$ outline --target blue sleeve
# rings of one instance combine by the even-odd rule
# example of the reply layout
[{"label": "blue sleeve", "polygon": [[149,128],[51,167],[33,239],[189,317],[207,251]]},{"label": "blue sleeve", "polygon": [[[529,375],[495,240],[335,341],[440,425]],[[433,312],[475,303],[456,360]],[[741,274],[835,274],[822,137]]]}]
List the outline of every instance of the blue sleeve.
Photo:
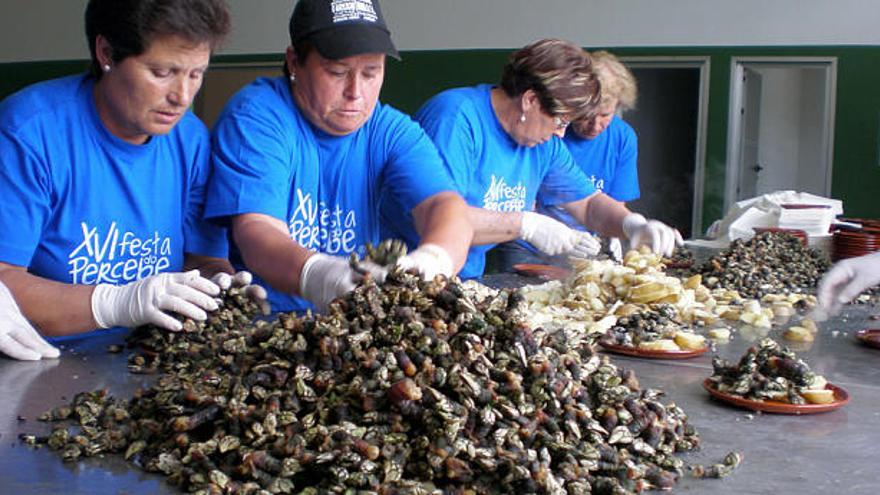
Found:
[{"label": "blue sleeve", "polygon": [[46,161],[42,159],[17,136],[3,128],[0,132],[0,191],[3,191],[3,197],[0,201],[0,230],[3,234],[0,238],[0,261],[19,266],[28,266],[30,262],[51,214],[52,196],[52,182]]},{"label": "blue sleeve", "polygon": [[636,134],[631,127],[627,126],[621,146],[618,163],[616,164],[614,176],[610,184],[606,186],[605,191],[608,195],[620,201],[626,202],[635,200],[640,197],[640,192],[637,169],[637,151],[638,147]]},{"label": "blue sleeve", "polygon": [[539,201],[543,204],[553,205],[581,200],[593,194],[596,190],[592,184],[574,161],[570,153],[562,140],[554,137],[548,144],[549,152],[547,157],[544,161],[545,173],[539,192]]},{"label": "blue sleeve", "polygon": [[407,116],[394,110],[388,109],[394,118],[392,124],[394,128],[382,133],[388,141],[388,162],[383,170],[382,186],[386,193],[395,196],[405,212],[409,212],[425,199],[444,191],[456,191],[435,146],[423,130]]},{"label": "blue sleeve", "polygon": [[212,133],[212,171],[205,215],[209,220],[245,213],[261,213],[286,221],[290,191],[293,178],[291,168],[291,138],[284,129],[284,124],[269,108],[250,106],[246,103],[223,112]]},{"label": "blue sleeve", "polygon": [[224,258],[228,257],[228,243],[226,229],[205,219],[204,215],[210,169],[210,145],[207,130],[199,124],[198,134],[194,137],[194,143],[186,143],[197,147],[192,159],[192,174],[189,186],[184,221],[184,252],[194,254]]},{"label": "blue sleeve", "polygon": [[[456,111],[444,103],[442,98],[435,97],[424,105],[415,116],[436,147],[437,150],[457,192],[464,195],[469,191],[472,164],[476,160],[475,155],[476,143],[474,142],[475,136],[471,125],[467,120],[464,113]],[[454,118],[448,118],[454,110]]]}]

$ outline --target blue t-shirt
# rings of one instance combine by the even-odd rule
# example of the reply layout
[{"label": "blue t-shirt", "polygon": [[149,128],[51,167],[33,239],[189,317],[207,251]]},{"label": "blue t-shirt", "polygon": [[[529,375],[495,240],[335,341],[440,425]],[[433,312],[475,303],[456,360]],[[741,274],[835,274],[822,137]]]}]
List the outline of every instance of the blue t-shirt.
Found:
[{"label": "blue t-shirt", "polygon": [[[260,213],[282,220],[288,227],[291,238],[306,248],[333,255],[363,254],[366,242],[376,244],[381,240],[378,207],[382,195],[393,196],[402,208],[396,215],[403,219],[422,201],[440,192],[455,190],[443,170],[439,155],[428,137],[407,115],[380,103],[361,129],[344,136],[330,135],[311,124],[294,103],[287,77],[258,79],[238,92],[227,104],[212,133],[214,170],[210,184],[206,217],[219,219],[239,214]],[[306,300],[270,289],[269,300],[274,311],[303,310],[311,306]],[[233,261],[242,263],[234,245]]]},{"label": "blue t-shirt", "polygon": [[56,281],[74,284],[123,284],[162,272],[182,270],[184,253],[227,257],[226,230],[202,221],[209,162],[209,134],[200,120],[188,112],[169,134],[152,136],[144,145],[127,143],[109,132],[99,118],[93,96],[94,81],[90,76],[78,75],[34,84],[0,102],[0,210],[0,261],[28,268],[29,273]]},{"label": "blue t-shirt", "polygon": [[[596,189],[619,201],[625,202],[638,199],[640,195],[637,170],[637,137],[631,126],[615,115],[606,129],[593,139],[585,139],[579,136],[570,128],[565,136],[564,141],[576,163]],[[547,201],[538,194],[536,211],[556,219],[576,229],[586,230],[581,224],[563,209]]]},{"label": "blue t-shirt", "polygon": [[[499,212],[532,211],[539,187],[545,199],[553,204],[570,202],[586,198],[595,191],[578,168],[561,140],[555,137],[544,143],[531,147],[522,146],[515,142],[502,127],[491,104],[491,84],[447,90],[431,98],[417,113],[415,117],[434,141],[457,188],[469,205]],[[482,276],[485,265],[485,253],[495,245],[471,246],[466,264],[460,273],[461,278],[473,278]]]}]

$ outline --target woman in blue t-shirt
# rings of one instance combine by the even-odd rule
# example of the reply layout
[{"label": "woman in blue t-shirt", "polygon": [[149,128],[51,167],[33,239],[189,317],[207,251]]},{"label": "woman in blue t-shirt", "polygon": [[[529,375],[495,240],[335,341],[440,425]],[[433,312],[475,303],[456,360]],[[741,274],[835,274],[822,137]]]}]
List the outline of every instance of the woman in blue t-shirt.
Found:
[{"label": "woman in blue t-shirt", "polygon": [[[632,127],[620,117],[623,113],[635,107],[637,96],[636,80],[631,72],[612,54],[606,51],[591,52],[593,70],[600,83],[600,99],[596,114],[587,118],[571,122],[563,140],[577,165],[595,188],[622,203],[639,199],[640,193],[637,170],[637,136]],[[495,269],[506,270],[516,263],[545,263],[557,261],[552,257],[547,256],[525,241],[520,240],[499,245],[489,254]],[[549,216],[576,230],[585,230],[584,226],[563,208],[545,201],[539,192],[536,202],[536,212]],[[617,237],[610,239],[609,250],[619,259],[622,255],[622,245]]]},{"label": "woman in blue t-shirt", "polygon": [[397,262],[401,267],[418,270],[425,278],[454,274],[463,263],[472,236],[464,201],[454,190],[434,146],[421,128],[404,114],[378,101],[384,77],[386,56],[398,57],[377,2],[339,2],[328,0],[298,0],[289,23],[291,44],[287,49],[284,69],[287,77],[261,78],[243,88],[227,103],[212,132],[213,168],[205,217],[229,223],[235,240],[232,259],[253,271],[269,288],[269,299],[274,311],[326,310],[330,302],[354,288],[359,275],[348,263],[350,253],[364,255],[366,244],[381,242],[380,217],[376,207],[384,196],[393,198],[399,206],[392,214],[423,234],[421,244]]},{"label": "woman in blue t-shirt", "polygon": [[[546,39],[531,44],[513,53],[503,71],[500,86],[485,85],[448,90],[430,99],[416,114],[416,118],[434,141],[456,185],[470,206],[468,213],[474,228],[474,242],[461,277],[478,277],[483,275],[486,251],[497,243],[518,239],[526,240],[547,254],[595,255],[600,245],[590,234],[571,229],[558,221],[532,211],[538,191],[550,204],[559,205],[586,227],[605,236],[627,237],[634,246],[645,244],[657,252],[669,254],[680,239],[678,232],[656,220],[650,221],[594,188],[574,162],[561,139],[570,121],[585,120],[595,114],[599,88],[589,55],[580,48],[564,40]],[[411,230],[407,238],[415,237]]]},{"label": "woman in blue t-shirt", "polygon": [[209,160],[209,138],[206,128],[189,110],[214,49],[230,28],[230,16],[223,0],[91,0],[86,7],[86,32],[91,53],[92,72],[34,84],[0,102],[0,189],[5,193],[0,208],[0,280],[11,294],[0,290],[0,305],[6,313],[19,307],[25,318],[0,321],[0,352],[23,360],[58,356],[28,325],[33,324],[44,336],[59,336],[118,326],[131,327],[150,323],[173,330],[182,328],[174,313],[199,320],[217,306],[213,298],[232,277],[220,274],[210,280],[199,275],[230,271],[224,230],[201,221]]}]

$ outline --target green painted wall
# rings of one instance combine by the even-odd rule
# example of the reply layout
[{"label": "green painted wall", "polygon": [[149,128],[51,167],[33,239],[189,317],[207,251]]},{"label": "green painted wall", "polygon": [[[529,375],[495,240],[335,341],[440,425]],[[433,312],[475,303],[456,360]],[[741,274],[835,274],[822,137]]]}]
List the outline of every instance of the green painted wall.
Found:
[{"label": "green painted wall", "polygon": [[[819,47],[684,47],[632,48],[603,47],[620,56],[710,56],[709,102],[704,191],[703,224],[707,225],[723,215],[730,67],[731,57],[766,56],[808,56],[837,57],[838,67],[832,193],[834,197],[844,200],[847,216],[880,217],[880,116],[880,46],[823,46]],[[439,51],[411,51],[402,53],[403,62],[389,61],[382,100],[408,112],[414,112],[424,100],[441,90],[452,87],[497,81],[509,50],[443,50]],[[87,64],[81,61],[0,64],[0,98],[32,82],[84,70]],[[280,55],[218,56],[216,62],[245,62],[282,60]]]}]

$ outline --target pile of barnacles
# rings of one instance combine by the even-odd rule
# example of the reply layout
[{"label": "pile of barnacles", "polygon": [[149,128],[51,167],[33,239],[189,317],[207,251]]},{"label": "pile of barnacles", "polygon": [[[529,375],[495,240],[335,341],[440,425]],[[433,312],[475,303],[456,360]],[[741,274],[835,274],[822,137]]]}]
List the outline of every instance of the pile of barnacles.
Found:
[{"label": "pile of barnacles", "polygon": [[[132,361],[133,370],[161,372],[154,386],[137,391],[129,400],[113,398],[103,391],[78,394],[70,405],[55,409],[43,419],[76,421],[78,426],[57,425],[48,437],[25,437],[26,442],[49,445],[67,459],[117,452],[148,471],[164,473],[172,483],[196,493],[381,493],[385,494],[474,493],[618,494],[671,488],[683,473],[684,462],[674,454],[698,448],[700,439],[681,408],[661,401],[662,391],[641,388],[633,372],[619,368],[584,343],[571,343],[563,333],[529,328],[522,317],[524,302],[520,292],[499,291],[477,299],[457,280],[438,277],[427,283],[414,274],[393,268],[381,286],[369,277],[351,293],[331,304],[328,315],[279,314],[275,320],[250,322],[257,309],[235,294],[226,294],[220,312],[228,315],[173,335],[152,329],[136,332],[131,342],[143,350]],[[742,459],[738,453],[729,455],[736,462],[692,469],[695,476],[724,476]]]},{"label": "pile of barnacles", "polygon": [[765,232],[756,235],[748,240],[737,239],[725,250],[717,254],[698,267],[693,271],[702,275],[704,285],[712,290],[719,287],[735,290],[747,297],[760,298],[768,294],[812,293],[824,273],[829,267],[829,262],[819,251],[804,246],[799,238],[786,233],[772,232]]}]

